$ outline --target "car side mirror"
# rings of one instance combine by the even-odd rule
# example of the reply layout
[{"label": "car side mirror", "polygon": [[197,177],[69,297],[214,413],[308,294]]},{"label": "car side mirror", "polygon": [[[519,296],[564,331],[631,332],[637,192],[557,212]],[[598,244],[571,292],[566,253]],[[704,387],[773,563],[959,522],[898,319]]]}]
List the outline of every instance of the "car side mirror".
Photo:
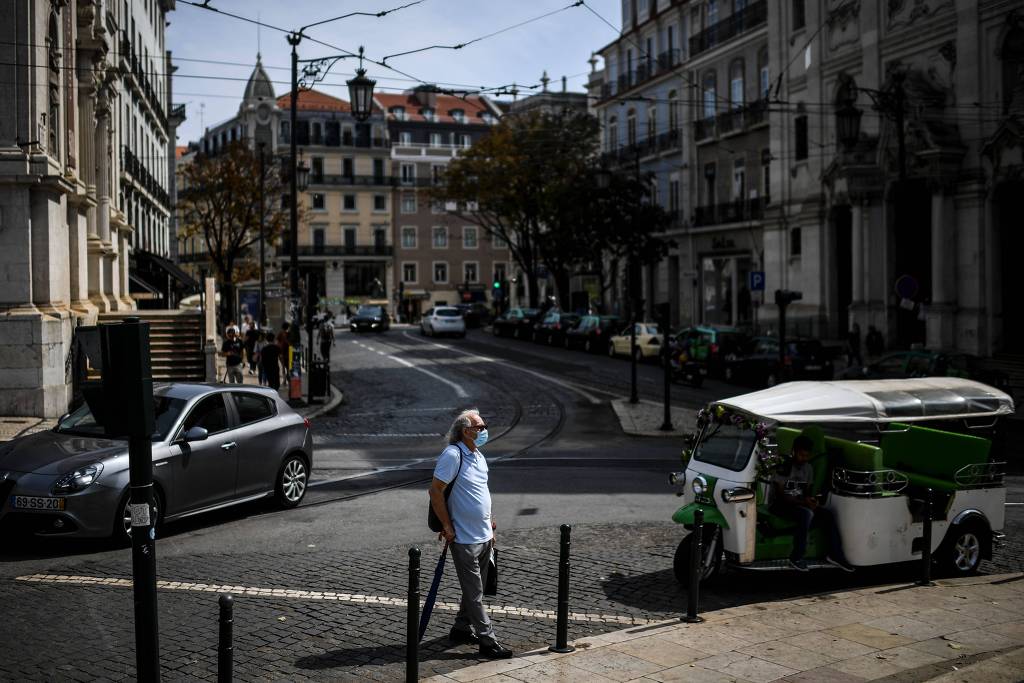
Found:
[{"label": "car side mirror", "polygon": [[208,437],[208,430],[199,426],[194,426],[185,433],[183,440],[187,442],[205,441]]}]

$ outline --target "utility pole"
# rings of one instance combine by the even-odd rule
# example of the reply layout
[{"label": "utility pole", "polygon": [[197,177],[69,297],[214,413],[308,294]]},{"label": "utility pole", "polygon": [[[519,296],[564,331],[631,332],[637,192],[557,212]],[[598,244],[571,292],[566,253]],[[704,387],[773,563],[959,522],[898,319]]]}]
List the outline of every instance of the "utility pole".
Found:
[{"label": "utility pole", "polygon": [[298,92],[298,63],[297,46],[301,41],[301,33],[292,33],[287,36],[288,43],[292,46],[291,57],[290,127],[289,189],[290,195],[290,235],[291,243],[290,266],[290,292],[292,317],[290,329],[290,346],[295,347],[299,346],[299,321],[301,306],[299,287],[297,183],[297,114]]},{"label": "utility pole", "polygon": [[259,327],[262,331],[267,324],[266,303],[265,258],[265,142],[258,142],[260,179],[259,192],[259,215],[260,229],[259,250],[260,266],[259,270],[260,286],[260,298]]}]

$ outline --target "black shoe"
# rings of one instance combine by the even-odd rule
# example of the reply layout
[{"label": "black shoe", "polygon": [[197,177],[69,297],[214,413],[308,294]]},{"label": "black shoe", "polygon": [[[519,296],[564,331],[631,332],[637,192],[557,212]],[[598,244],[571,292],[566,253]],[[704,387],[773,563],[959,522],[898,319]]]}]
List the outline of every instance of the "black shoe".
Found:
[{"label": "black shoe", "polygon": [[452,628],[449,633],[448,637],[451,642],[459,644],[466,644],[479,645],[480,641],[478,636],[470,631]]},{"label": "black shoe", "polygon": [[481,644],[479,650],[480,654],[490,659],[507,659],[513,657],[513,650],[504,647],[497,643],[490,645]]}]

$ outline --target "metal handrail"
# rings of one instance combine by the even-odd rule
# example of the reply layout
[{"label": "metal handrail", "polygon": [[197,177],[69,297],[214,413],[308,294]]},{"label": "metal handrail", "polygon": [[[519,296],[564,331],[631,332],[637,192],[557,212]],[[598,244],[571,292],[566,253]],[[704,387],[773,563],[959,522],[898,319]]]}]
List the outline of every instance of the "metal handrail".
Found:
[{"label": "metal handrail", "polygon": [[980,463],[969,464],[959,469],[954,475],[954,481],[958,486],[966,488],[980,488],[1001,485],[1005,476],[1007,463],[1003,461]]},{"label": "metal handrail", "polygon": [[887,493],[900,493],[909,485],[909,478],[904,474],[896,470],[889,469],[865,471],[836,467],[833,471],[833,489],[837,492],[855,496],[871,497]]}]

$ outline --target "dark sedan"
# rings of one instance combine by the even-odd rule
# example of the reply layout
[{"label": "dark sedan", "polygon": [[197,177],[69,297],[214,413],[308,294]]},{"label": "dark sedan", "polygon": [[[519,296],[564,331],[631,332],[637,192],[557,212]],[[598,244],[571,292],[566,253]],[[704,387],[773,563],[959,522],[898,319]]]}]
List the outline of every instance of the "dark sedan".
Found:
[{"label": "dark sedan", "polygon": [[618,316],[606,316],[588,315],[582,317],[579,323],[565,332],[563,345],[567,348],[581,348],[588,352],[605,353],[611,336],[624,325]]},{"label": "dark sedan", "polygon": [[538,343],[545,343],[549,345],[562,345],[566,331],[579,322],[580,316],[576,314],[557,311],[549,311],[541,321],[534,325],[533,340]]},{"label": "dark sedan", "polygon": [[390,319],[387,313],[382,306],[376,305],[361,305],[349,321],[350,328],[352,332],[372,331],[377,332],[382,332],[389,329]]},{"label": "dark sedan", "polygon": [[832,380],[834,375],[833,363],[818,340],[810,339],[788,340],[785,358],[780,360],[778,339],[774,337],[754,337],[740,350],[726,355],[723,361],[723,374],[726,381],[761,386],[773,386],[783,381],[802,380]]},{"label": "dark sedan", "polygon": [[490,311],[485,304],[478,303],[466,303],[456,304],[453,306],[461,312],[467,328],[479,328],[489,323],[492,316]]},{"label": "dark sedan", "polygon": [[892,352],[867,365],[850,367],[843,374],[843,379],[874,379],[905,378],[935,376],[952,376],[976,380],[1005,391],[1009,391],[1009,378],[1004,373],[986,368],[980,358],[966,353],[951,351],[910,350]]},{"label": "dark sedan", "polygon": [[492,322],[492,331],[495,336],[509,336],[519,339],[528,339],[532,337],[533,327],[540,314],[539,309],[527,308],[512,308]]},{"label": "dark sedan", "polygon": [[[152,436],[152,459],[158,523],[273,495],[284,508],[297,506],[305,494],[313,462],[313,448],[309,422],[296,413],[271,389],[235,385],[171,384],[157,386],[154,392],[156,428]],[[0,526],[44,535],[88,537],[128,537],[131,519],[128,510],[128,442],[105,437],[85,404],[60,420],[55,429],[19,438],[0,446]]]}]

